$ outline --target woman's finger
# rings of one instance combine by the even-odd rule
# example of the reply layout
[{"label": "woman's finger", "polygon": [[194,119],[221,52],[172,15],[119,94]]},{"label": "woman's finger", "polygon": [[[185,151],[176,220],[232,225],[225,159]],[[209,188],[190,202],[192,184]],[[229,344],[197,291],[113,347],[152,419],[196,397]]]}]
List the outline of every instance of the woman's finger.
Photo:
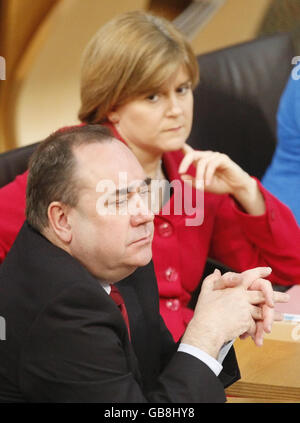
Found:
[{"label": "woman's finger", "polygon": [[207,165],[209,162],[209,158],[202,158],[197,161],[196,174],[196,188],[199,189],[204,189],[205,174],[206,172]]},{"label": "woman's finger", "polygon": [[191,164],[194,162],[195,156],[194,158],[194,153],[190,153],[186,155],[185,156],[182,160],[179,166],[178,171],[181,174],[186,173]]},{"label": "woman's finger", "polygon": [[193,153],[195,150],[189,145],[185,143],[182,148],[182,149],[185,155],[186,154]]},{"label": "woman's finger", "polygon": [[214,175],[216,171],[220,166],[224,164],[224,157],[223,155],[219,153],[215,153],[214,156],[215,157],[211,157],[209,162],[206,167],[205,180],[205,185],[209,186],[211,182]]}]

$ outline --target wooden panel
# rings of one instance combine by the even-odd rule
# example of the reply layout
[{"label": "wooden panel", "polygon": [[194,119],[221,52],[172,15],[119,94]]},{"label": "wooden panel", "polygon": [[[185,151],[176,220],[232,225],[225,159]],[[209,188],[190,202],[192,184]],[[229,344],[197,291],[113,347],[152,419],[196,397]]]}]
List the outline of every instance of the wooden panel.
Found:
[{"label": "wooden panel", "polygon": [[241,372],[242,378],[226,390],[227,395],[235,397],[250,398],[255,398],[263,400],[288,401],[300,401],[300,342],[289,342],[266,339],[262,348],[256,347],[251,339],[242,341],[238,339],[235,343],[236,352]]},{"label": "wooden panel", "polygon": [[30,39],[38,27],[40,23],[52,7],[58,0],[45,0],[41,1],[23,0],[10,0],[2,2],[1,17],[1,51],[1,55],[6,57],[7,67],[7,74],[9,75],[10,71],[15,65],[23,53],[27,46]]},{"label": "wooden panel", "polygon": [[219,10],[200,32],[192,41],[192,46],[197,54],[208,52],[217,49],[255,38],[259,27],[268,9],[273,0],[253,0],[249,1],[233,0],[227,0]]},{"label": "wooden panel", "polygon": [[300,401],[290,400],[269,399],[254,398],[242,397],[227,397],[227,401],[226,402],[230,404],[235,403],[296,403],[300,403]]},{"label": "wooden panel", "polygon": [[51,14],[40,29],[17,72],[17,84],[19,92],[16,101],[15,128],[17,145],[25,145],[44,138],[51,132],[62,126],[78,123],[77,116],[80,102],[79,95],[80,62],[82,52],[86,44],[100,26],[116,15],[129,10],[145,9],[147,5],[147,0],[130,0],[116,1],[104,0],[100,2],[96,0],[63,0],[53,9]]},{"label": "wooden panel", "polygon": [[1,2],[0,26],[1,30],[0,37],[0,55],[4,57],[6,61],[6,81],[0,81],[0,151],[5,149],[14,144],[9,142],[13,137],[14,108],[12,99],[14,91],[13,81],[14,81],[14,73],[18,63],[29,43],[31,38],[37,29],[40,23],[55,4],[57,0],[25,0],[7,0]]},{"label": "wooden panel", "polygon": [[[0,143],[0,150],[8,149],[20,145],[24,145],[41,139],[60,126],[77,122],[77,113],[79,105],[79,85],[80,57],[83,49],[89,39],[101,25],[115,15],[128,10],[145,9],[148,4],[148,0],[124,0],[120,1],[102,0],[58,0],[31,39],[29,47],[27,48],[9,80],[5,81],[9,94],[5,99],[5,124],[9,129]],[[45,0],[34,0],[39,3]]]},{"label": "wooden panel", "polygon": [[192,3],[192,0],[151,0],[148,8],[150,12],[156,15],[161,16],[172,21],[173,20],[187,7]]}]

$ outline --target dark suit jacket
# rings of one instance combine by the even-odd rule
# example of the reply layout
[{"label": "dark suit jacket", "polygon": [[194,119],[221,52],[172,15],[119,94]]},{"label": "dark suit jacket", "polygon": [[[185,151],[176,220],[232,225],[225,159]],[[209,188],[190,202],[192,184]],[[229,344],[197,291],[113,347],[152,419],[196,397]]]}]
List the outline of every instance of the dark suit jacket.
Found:
[{"label": "dark suit jacket", "polygon": [[[204,363],[188,354],[176,351],[176,347],[159,314],[158,303],[158,293],[152,263],[138,270],[118,284],[125,300],[130,320],[132,344],[129,340],[126,327],[120,311],[95,278],[74,258],[48,241],[25,222],[14,245],[0,269],[0,315],[6,320],[6,340],[0,341],[0,400],[6,402],[206,402],[225,401],[223,384]],[[226,366],[233,375],[225,377],[230,383],[239,377],[234,354],[229,354]]]}]

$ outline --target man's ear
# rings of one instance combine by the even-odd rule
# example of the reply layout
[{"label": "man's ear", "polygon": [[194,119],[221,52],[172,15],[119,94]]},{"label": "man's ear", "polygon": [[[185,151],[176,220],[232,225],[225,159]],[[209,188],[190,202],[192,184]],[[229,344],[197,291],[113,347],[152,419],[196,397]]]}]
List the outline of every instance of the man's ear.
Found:
[{"label": "man's ear", "polygon": [[109,121],[113,124],[118,124],[120,119],[120,117],[117,111],[115,110],[113,110],[107,114],[107,117]]},{"label": "man's ear", "polygon": [[72,228],[69,222],[69,215],[70,207],[58,201],[53,201],[48,207],[48,217],[49,225],[58,238],[65,244],[69,244],[72,239]]}]

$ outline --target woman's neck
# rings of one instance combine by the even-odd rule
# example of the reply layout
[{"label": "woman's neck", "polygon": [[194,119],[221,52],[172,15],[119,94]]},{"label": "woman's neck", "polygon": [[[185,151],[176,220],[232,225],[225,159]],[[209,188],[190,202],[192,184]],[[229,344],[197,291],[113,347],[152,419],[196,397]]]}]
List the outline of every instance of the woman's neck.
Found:
[{"label": "woman's neck", "polygon": [[161,171],[162,155],[160,154],[152,154],[148,152],[143,149],[138,148],[136,145],[132,144],[129,141],[128,145],[137,158],[144,170],[147,176],[153,179],[159,179],[159,178]]},{"label": "woman's neck", "polygon": [[144,149],[139,147],[132,143],[123,136],[120,132],[119,128],[115,127],[120,136],[126,143],[136,157],[143,168],[146,175],[153,179],[161,179],[162,169],[161,170],[162,157],[162,153],[149,152]]}]

